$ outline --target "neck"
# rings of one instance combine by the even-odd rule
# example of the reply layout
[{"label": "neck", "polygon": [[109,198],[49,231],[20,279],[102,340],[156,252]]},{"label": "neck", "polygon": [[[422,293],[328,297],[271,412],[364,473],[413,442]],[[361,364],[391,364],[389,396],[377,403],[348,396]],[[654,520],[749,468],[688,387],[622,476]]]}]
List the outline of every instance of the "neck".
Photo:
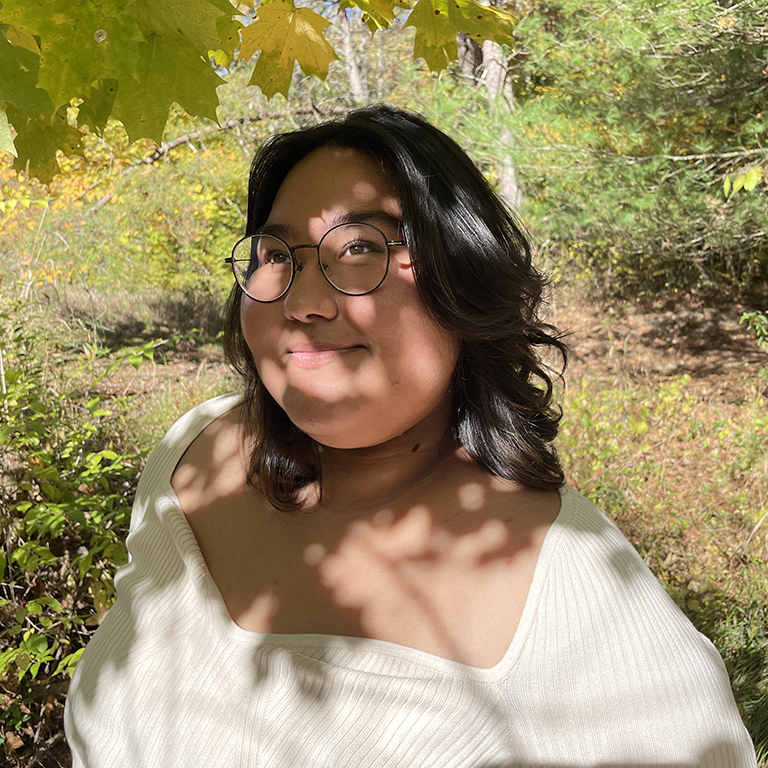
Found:
[{"label": "neck", "polygon": [[[416,487],[434,477],[445,468],[456,452],[456,446],[450,434],[447,408],[438,410],[401,435],[380,445],[354,449],[322,448],[321,463],[323,486],[321,500],[315,503],[307,501],[307,512],[314,508],[327,512],[359,515],[378,510],[403,498]],[[317,498],[316,493],[308,496]]]}]

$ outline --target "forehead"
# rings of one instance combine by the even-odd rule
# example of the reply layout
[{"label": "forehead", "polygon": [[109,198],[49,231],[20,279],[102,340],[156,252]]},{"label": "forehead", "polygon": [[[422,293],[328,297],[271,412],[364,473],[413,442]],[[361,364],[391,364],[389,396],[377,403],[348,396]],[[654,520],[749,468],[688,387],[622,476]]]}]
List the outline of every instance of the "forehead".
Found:
[{"label": "forehead", "polygon": [[279,189],[272,206],[265,226],[300,232],[325,226],[329,227],[349,219],[349,213],[359,212],[369,215],[378,212],[398,221],[401,215],[400,205],[394,183],[375,158],[362,151],[346,148],[322,148],[312,152],[295,165],[288,174]]}]

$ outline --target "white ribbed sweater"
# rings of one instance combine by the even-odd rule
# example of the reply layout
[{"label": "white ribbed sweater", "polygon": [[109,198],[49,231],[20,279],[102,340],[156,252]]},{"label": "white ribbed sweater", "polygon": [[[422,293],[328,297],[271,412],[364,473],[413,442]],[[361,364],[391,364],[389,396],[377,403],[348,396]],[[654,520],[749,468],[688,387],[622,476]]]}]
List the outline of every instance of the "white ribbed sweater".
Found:
[{"label": "white ribbed sweater", "polygon": [[596,507],[572,489],[562,489],[562,510],[545,538],[519,627],[504,658],[492,669],[478,669],[385,641],[318,635],[278,635],[247,632],[232,622],[171,487],[171,474],[189,444],[212,420],[236,404],[238,396],[224,396],[194,409],[174,425],[152,454],[139,484],[128,541],[130,561],[116,576],[117,601],[85,651],[70,687],[65,720],[75,768],[310,768],[466,768],[611,766],[745,768],[755,765],[754,750],[736,709],[722,660],[710,642],[699,634],[673,603],[628,542]]}]

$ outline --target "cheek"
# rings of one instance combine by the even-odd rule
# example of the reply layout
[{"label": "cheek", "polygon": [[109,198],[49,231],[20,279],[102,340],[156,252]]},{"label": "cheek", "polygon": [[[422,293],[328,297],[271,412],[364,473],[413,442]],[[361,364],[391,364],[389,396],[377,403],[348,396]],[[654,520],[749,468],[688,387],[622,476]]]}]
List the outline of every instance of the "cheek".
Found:
[{"label": "cheek", "polygon": [[279,329],[277,318],[273,317],[275,309],[274,305],[258,304],[244,296],[241,306],[240,316],[241,328],[243,335],[260,375],[263,379],[264,372],[274,375],[277,369],[275,354]]}]

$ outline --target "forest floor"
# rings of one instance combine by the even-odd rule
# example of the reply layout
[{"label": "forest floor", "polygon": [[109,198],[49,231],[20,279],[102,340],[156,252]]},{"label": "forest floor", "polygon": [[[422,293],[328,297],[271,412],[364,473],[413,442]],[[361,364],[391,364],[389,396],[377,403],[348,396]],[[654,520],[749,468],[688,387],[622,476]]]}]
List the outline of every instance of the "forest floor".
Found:
[{"label": "forest floor", "polygon": [[556,293],[552,308],[552,322],[569,334],[567,341],[572,351],[569,379],[585,374],[602,380],[614,377],[645,377],[654,381],[686,374],[691,377],[691,388],[703,401],[740,402],[762,368],[768,365],[768,351],[759,350],[753,336],[738,320],[747,308],[735,302],[714,305],[697,296],[684,294],[629,303],[613,303],[601,306],[594,303],[578,303]]},{"label": "forest floor", "polygon": [[[598,304],[567,297],[556,291],[548,319],[568,334],[566,340],[571,350],[567,380],[577,388],[587,381],[590,388],[603,391],[660,386],[687,376],[686,390],[694,401],[728,419],[746,403],[768,398],[768,380],[760,373],[768,364],[768,352],[760,350],[739,318],[744,308],[735,304],[714,306],[694,296],[678,296],[644,302]],[[149,446],[175,418],[197,402],[237,386],[227,369],[218,345],[199,346],[182,344],[168,350],[163,363],[143,365],[137,370],[125,365],[103,384],[103,395],[135,395],[136,412],[145,415],[143,428],[134,439]],[[62,735],[63,690],[41,703],[47,713],[33,745],[9,738],[4,745],[4,757],[12,768],[67,767],[71,762]],[[768,541],[764,530],[756,537],[754,520],[742,515],[724,545],[733,555],[749,533],[752,548],[760,540],[757,556],[768,570]],[[654,554],[644,536],[658,535],[660,527],[645,526],[647,533],[633,536],[640,528],[638,519],[624,519],[618,523],[646,556],[649,565],[664,568],[670,555]],[[710,482],[706,463],[693,462],[677,473],[674,493],[682,495]],[[699,597],[694,589],[674,595],[695,621]],[[688,564],[680,577],[665,580],[667,587],[688,589],[691,568]],[[582,488],[589,484],[587,478],[575,476],[569,467],[569,481]],[[729,620],[720,606],[717,621]],[[656,454],[655,461],[663,464],[667,457]],[[680,546],[689,546],[691,539],[683,537]]]}]

